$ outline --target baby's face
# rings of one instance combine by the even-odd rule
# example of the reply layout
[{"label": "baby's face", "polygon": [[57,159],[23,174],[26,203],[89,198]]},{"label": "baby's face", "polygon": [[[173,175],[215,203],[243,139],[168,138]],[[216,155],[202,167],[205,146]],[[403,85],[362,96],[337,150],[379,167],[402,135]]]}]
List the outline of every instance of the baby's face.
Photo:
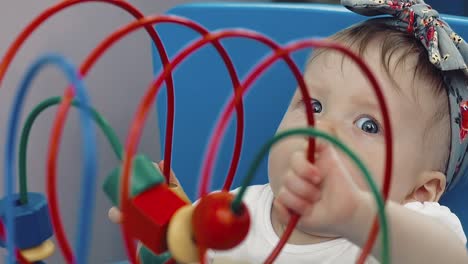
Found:
[{"label": "baby's face", "polygon": [[[313,101],[304,102],[298,89],[297,90],[277,131],[307,126],[305,115],[305,104],[311,104],[315,112],[316,128],[338,138],[355,152],[370,170],[377,184],[381,186],[384,174],[385,148],[383,118],[373,90],[368,80],[354,63],[348,59],[343,60],[340,54],[333,52],[325,52],[317,57],[309,64],[304,76]],[[414,78],[411,62],[404,63],[393,73],[393,82],[383,68],[380,58],[380,50],[373,45],[366,52],[364,58],[376,75],[382,87],[390,114],[393,135],[394,159],[390,199],[399,202],[404,202],[408,194],[412,192],[416,183],[416,175],[429,168],[440,159],[440,154],[432,150],[446,148],[447,141],[429,137],[427,131],[433,127],[431,119],[438,104],[429,87],[418,87],[425,82]],[[271,150],[269,160],[269,179],[273,190],[276,195],[289,168],[289,158],[294,151],[306,151],[308,141],[304,138],[297,137],[285,140]],[[364,189],[368,188],[359,170],[341,151],[342,158],[357,184]]]}]

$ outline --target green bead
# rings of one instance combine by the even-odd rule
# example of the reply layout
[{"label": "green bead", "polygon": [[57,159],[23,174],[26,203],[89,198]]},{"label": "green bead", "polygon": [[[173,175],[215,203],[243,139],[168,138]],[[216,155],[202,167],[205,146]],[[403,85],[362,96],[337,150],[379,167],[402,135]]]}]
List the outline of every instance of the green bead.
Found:
[{"label": "green bead", "polygon": [[[156,170],[155,164],[148,158],[144,155],[137,155],[133,160],[133,173],[131,179],[131,189],[130,196],[133,197],[153,186],[165,182],[165,179],[161,173],[157,168]],[[122,171],[122,164],[116,168],[112,171],[106,179],[103,185],[103,190],[111,201],[114,206],[118,206],[120,201],[120,184],[121,180],[120,178]]]},{"label": "green bead", "polygon": [[167,262],[171,257],[170,253],[168,252],[163,253],[159,255],[156,255],[150,250],[144,246],[142,246],[139,252],[140,263],[143,264],[163,264]]}]

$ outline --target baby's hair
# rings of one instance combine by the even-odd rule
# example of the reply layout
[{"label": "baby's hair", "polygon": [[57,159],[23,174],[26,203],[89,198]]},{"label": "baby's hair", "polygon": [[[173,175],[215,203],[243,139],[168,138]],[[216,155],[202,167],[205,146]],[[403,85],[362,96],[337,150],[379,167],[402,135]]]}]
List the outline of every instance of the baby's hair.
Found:
[{"label": "baby's hair", "polygon": [[[329,37],[329,40],[338,42],[348,47],[353,49],[362,57],[368,48],[378,42],[382,43],[380,49],[380,58],[383,63],[383,69],[396,88],[401,91],[402,88],[398,85],[393,77],[396,69],[403,64],[410,58],[415,58],[413,77],[413,87],[416,79],[425,81],[430,87],[419,87],[419,89],[412,88],[413,96],[417,102],[418,99],[417,92],[432,92],[436,98],[440,98],[438,105],[434,105],[435,111],[428,125],[433,126],[441,122],[446,122],[445,126],[439,126],[441,131],[435,131],[439,135],[446,135],[447,147],[443,153],[442,158],[438,164],[434,164],[433,169],[445,172],[448,160],[450,150],[449,107],[446,87],[442,73],[430,62],[427,51],[423,45],[412,34],[398,30],[384,22],[385,18],[378,18],[368,20],[362,23],[354,25],[339,32]],[[324,49],[318,49],[313,52],[306,65],[308,65],[318,56],[328,51]],[[427,138],[431,128],[427,127],[423,136]],[[438,149],[432,151],[441,151]]]}]

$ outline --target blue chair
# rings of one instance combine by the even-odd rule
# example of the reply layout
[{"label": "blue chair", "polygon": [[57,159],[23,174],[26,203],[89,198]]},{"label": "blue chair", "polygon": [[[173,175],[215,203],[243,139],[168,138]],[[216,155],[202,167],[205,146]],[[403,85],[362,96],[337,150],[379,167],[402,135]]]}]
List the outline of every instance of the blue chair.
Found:
[{"label": "blue chair", "polygon": [[447,5],[447,2],[443,0],[426,0],[425,2],[429,4],[434,8],[440,12],[443,13],[457,15],[461,15],[468,16],[468,4],[466,1],[462,0],[455,0],[450,2],[450,5]]},{"label": "blue chair", "polygon": [[[209,46],[192,56],[177,69],[174,75],[175,84],[176,108],[173,154],[173,169],[190,197],[196,199],[200,171],[209,137],[222,108],[232,93],[232,87],[228,73],[220,57],[213,47]],[[180,5],[167,13],[186,17],[198,22],[211,31],[228,28],[246,28],[260,32],[282,44],[298,39],[327,36],[354,23],[364,20],[365,17],[357,15],[340,6],[309,4],[239,4],[211,3]],[[257,81],[245,98],[245,139],[239,168],[233,186],[238,186],[254,156],[267,139],[273,136],[296,86],[295,80],[283,62],[279,62]],[[255,64],[271,51],[265,46],[254,41],[242,39],[227,39],[222,42],[234,62],[241,80]],[[170,57],[199,36],[191,30],[175,25],[164,24],[156,27],[161,35]],[[233,148],[235,125],[234,117],[217,160],[212,186],[212,190],[221,188],[228,170]],[[466,231],[468,228],[468,185],[459,187],[443,196],[442,202],[450,207],[460,218]],[[166,125],[166,94],[164,90],[157,99],[157,109],[160,127],[162,149],[164,149],[164,136]],[[458,33],[468,39],[468,18],[445,15],[444,17]],[[267,183],[266,157],[254,181],[255,185]],[[309,51],[296,52],[293,57],[302,70]],[[154,73],[159,73],[161,66],[158,54],[153,50]]]}]

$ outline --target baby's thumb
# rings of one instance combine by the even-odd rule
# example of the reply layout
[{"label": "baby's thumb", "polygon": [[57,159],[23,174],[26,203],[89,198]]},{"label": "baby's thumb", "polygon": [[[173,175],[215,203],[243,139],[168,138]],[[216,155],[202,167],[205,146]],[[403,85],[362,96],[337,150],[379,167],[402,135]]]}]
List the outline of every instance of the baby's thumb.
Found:
[{"label": "baby's thumb", "polygon": [[317,138],[315,141],[315,152],[318,153],[328,152],[331,147],[330,143],[324,139],[322,138]]},{"label": "baby's thumb", "polygon": [[[169,183],[170,183],[174,184],[178,186],[180,185],[180,183],[177,178],[176,178],[174,173],[172,169],[170,170],[170,174]],[[164,160],[162,160],[158,163],[158,167],[163,174],[164,171]]]},{"label": "baby's thumb", "polygon": [[[174,171],[173,173],[172,168],[170,171],[169,186],[176,194],[185,201],[190,204],[191,202],[190,198],[187,195],[183,189],[179,181],[176,177]],[[164,160],[161,160],[158,164],[159,169],[162,171],[164,171]]]},{"label": "baby's thumb", "polygon": [[339,156],[337,151],[336,150],[330,143],[320,139],[316,141],[315,157],[317,162],[319,161],[323,163],[328,164],[330,165],[334,163],[339,162]]}]

